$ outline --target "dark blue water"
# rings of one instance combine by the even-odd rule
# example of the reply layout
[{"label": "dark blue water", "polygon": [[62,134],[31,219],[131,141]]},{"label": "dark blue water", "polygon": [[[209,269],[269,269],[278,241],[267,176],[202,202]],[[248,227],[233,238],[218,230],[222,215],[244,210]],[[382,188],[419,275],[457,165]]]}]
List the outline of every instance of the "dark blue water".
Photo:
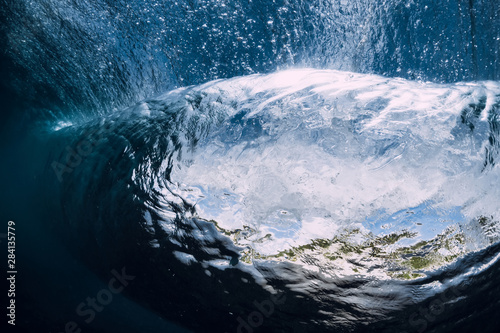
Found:
[{"label": "dark blue water", "polygon": [[[499,328],[500,290],[498,180],[500,92],[500,13],[496,1],[460,0],[428,1],[190,1],[16,1],[2,0],[1,5],[0,70],[2,125],[0,137],[1,218],[5,231],[9,220],[16,222],[16,327],[4,323],[9,332],[418,332],[497,332]],[[4,237],[1,250],[7,255]]]}]

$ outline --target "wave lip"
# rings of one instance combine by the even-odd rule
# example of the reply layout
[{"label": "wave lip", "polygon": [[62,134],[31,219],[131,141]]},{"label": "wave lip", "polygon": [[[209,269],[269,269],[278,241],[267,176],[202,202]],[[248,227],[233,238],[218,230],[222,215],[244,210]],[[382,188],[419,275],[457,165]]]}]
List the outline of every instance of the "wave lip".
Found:
[{"label": "wave lip", "polygon": [[[284,293],[289,300],[266,325],[279,328],[285,318],[300,326],[300,320],[316,323],[312,327],[355,327],[404,317],[414,303],[423,304],[448,288],[437,276],[446,277],[447,281],[470,281],[466,271],[458,267],[498,242],[497,140],[500,87],[497,82],[442,84],[426,83],[329,70],[303,69],[220,80],[172,91],[104,119],[59,130],[53,135],[73,137],[75,146],[90,132],[99,137],[92,151],[60,184],[64,221],[70,234],[78,235],[77,244],[94,243],[96,251],[84,254],[89,258],[100,256],[103,263],[132,262],[143,271],[150,272],[162,267],[158,273],[143,279],[169,296],[179,297],[162,287],[162,278],[176,286],[180,283],[168,273],[173,269],[181,281],[198,280],[189,297],[221,299],[210,306],[199,305],[208,314],[199,321],[220,327],[209,314],[227,316],[229,324],[238,319],[223,303],[239,304],[241,314],[252,310],[252,298],[240,297],[237,290],[251,291],[264,300],[272,293]],[[138,299],[148,299],[167,315],[173,307],[153,293],[145,292],[146,284],[130,292]],[[287,317],[304,298],[312,310],[301,320]],[[497,265],[495,258],[487,267],[477,262],[478,274],[486,274]],[[100,207],[82,215],[74,214],[82,207]],[[227,283],[205,291],[216,278]],[[177,299],[180,307],[187,307],[193,299]],[[458,294],[453,301],[466,302],[467,297]],[[138,257],[152,258],[146,263]]]}]

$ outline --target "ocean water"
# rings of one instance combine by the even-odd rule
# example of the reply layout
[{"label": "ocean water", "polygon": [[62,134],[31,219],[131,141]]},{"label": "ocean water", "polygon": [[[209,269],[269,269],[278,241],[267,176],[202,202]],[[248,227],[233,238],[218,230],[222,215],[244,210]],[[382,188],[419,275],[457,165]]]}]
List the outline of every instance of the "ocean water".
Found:
[{"label": "ocean water", "polygon": [[[1,240],[7,278],[15,274],[15,296],[9,295],[4,304],[15,301],[15,326],[5,314],[2,326],[14,332],[497,332],[500,327],[500,274],[500,172],[498,166],[500,147],[500,13],[494,1],[261,1],[104,1],[2,1],[1,6],[1,88],[2,110],[1,153]],[[9,224],[15,226],[15,266],[9,267],[7,233]],[[11,278],[5,286],[6,295],[13,287]]]}]

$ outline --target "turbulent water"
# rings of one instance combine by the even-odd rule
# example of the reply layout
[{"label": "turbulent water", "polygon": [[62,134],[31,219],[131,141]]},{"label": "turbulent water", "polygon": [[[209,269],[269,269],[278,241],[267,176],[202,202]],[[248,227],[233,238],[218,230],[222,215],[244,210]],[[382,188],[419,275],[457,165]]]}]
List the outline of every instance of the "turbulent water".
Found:
[{"label": "turbulent water", "polygon": [[[500,148],[499,13],[492,1],[387,1],[379,4],[366,1],[268,1],[91,2],[30,1],[3,2],[3,100],[8,100],[2,146],[4,186],[2,217],[19,225],[19,326],[29,330],[64,331],[69,323],[83,331],[124,332],[498,332],[500,323],[496,315],[500,307],[500,251],[499,160]],[[114,290],[110,281],[119,273],[130,278],[122,290],[104,303],[102,290]],[[95,295],[104,307],[90,316],[78,304]]]}]

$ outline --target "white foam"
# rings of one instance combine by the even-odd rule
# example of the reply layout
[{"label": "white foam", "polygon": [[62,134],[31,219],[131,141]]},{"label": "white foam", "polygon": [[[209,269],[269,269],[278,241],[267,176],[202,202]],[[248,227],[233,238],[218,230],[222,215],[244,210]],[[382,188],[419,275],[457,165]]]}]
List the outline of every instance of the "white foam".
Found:
[{"label": "white foam", "polygon": [[[194,89],[208,95],[223,96],[225,101],[237,102],[236,109],[224,108],[221,112],[229,119],[213,130],[190,157],[190,162],[176,169],[171,177],[179,186],[174,190],[195,204],[199,217],[216,220],[220,227],[230,230],[242,229],[245,224],[256,230],[248,240],[252,247],[263,253],[273,253],[288,246],[306,244],[312,239],[333,237],[341,227],[356,225],[383,210],[388,215],[429,202],[443,210],[462,207],[461,213],[469,217],[488,214],[498,216],[497,198],[498,169],[481,174],[484,158],[485,133],[477,139],[456,137],[453,133],[463,108],[487,96],[488,102],[485,114],[492,105],[490,99],[500,94],[500,85],[494,82],[440,85],[345,72],[307,69],[286,71],[268,75],[255,75],[208,83]],[[486,117],[482,114],[477,121],[477,128],[488,129]],[[239,112],[247,112],[237,119],[232,117]],[[261,238],[270,233],[272,240]],[[479,148],[476,140],[483,140]]]}]

